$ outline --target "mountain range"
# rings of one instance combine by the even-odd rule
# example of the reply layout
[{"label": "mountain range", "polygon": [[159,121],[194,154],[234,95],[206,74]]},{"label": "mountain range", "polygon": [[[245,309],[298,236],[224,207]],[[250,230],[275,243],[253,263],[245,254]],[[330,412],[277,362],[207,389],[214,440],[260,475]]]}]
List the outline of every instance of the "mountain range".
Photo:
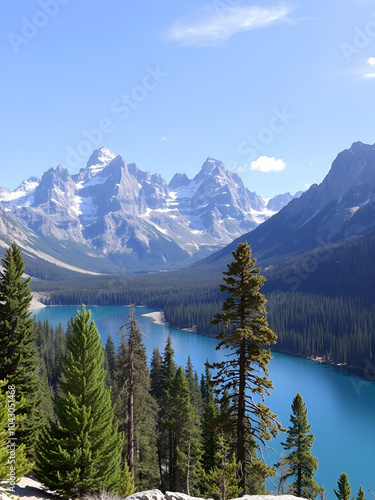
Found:
[{"label": "mountain range", "polygon": [[104,147],[93,152],[85,168],[72,176],[67,169],[60,165],[45,172],[42,177],[29,177],[14,192],[5,187],[0,187],[0,245],[5,246],[12,240],[16,241],[27,255],[40,257],[51,262],[68,267],[94,272],[143,271],[168,269],[188,265],[222,248],[241,235],[252,230],[269,218],[294,198],[290,193],[279,195],[267,201],[247,189],[238,175],[225,169],[221,161],[208,157],[195,177],[191,180],[184,174],[176,173],[169,184],[158,174],[141,171],[135,163],[127,164],[121,155],[116,155]]},{"label": "mountain range", "polygon": [[375,145],[367,145],[356,141],[350,148],[339,153],[321,184],[314,184],[298,198],[292,200],[282,209],[251,232],[246,233],[223,249],[203,260],[204,265],[220,264],[224,265],[231,257],[230,253],[235,249],[240,241],[248,241],[255,255],[261,260],[263,265],[281,265],[296,256],[313,250],[324,253],[324,248],[337,245],[349,239],[370,234],[375,228]]}]

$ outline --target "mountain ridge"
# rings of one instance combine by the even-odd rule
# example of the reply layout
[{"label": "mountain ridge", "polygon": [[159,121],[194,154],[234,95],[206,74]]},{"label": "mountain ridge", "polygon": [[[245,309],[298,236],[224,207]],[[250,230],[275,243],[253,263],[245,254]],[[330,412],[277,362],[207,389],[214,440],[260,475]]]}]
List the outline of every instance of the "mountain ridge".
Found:
[{"label": "mountain ridge", "polygon": [[[126,271],[141,270],[147,271],[172,268],[177,265],[184,266],[208,255],[247,231],[251,230],[276,212],[268,209],[266,202],[254,192],[249,191],[237,174],[226,170],[221,161],[208,157],[194,178],[190,179],[184,174],[176,174],[169,184],[158,174],[141,171],[135,163],[127,164],[122,155],[116,155],[107,148],[100,148],[92,152],[85,168],[73,175],[64,167],[59,165],[46,171],[41,177],[31,177],[23,182],[12,193],[6,188],[0,188],[0,203],[6,213],[35,233],[41,239],[54,239],[54,246],[70,244],[82,245],[87,253],[93,252],[96,257],[104,257],[110,261],[114,270],[118,268]],[[279,197],[282,204],[290,200],[291,195],[288,193]]]},{"label": "mountain ridge", "polygon": [[329,246],[353,236],[361,235],[375,228],[375,145],[367,145],[357,141],[348,149],[338,154],[325,178],[319,185],[314,184],[298,198],[293,199],[277,213],[252,231],[244,234],[219,251],[196,265],[211,264],[228,261],[230,254],[240,241],[248,241],[255,255],[265,263],[284,260],[311,250]]}]

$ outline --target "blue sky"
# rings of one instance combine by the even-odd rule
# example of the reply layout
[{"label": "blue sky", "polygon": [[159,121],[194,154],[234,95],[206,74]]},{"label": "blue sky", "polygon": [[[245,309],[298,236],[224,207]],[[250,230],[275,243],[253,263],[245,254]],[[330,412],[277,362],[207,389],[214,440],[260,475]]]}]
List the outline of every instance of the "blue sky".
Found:
[{"label": "blue sky", "polygon": [[295,0],[254,2],[245,0],[132,0],[22,0],[3,0],[0,21],[0,54],[2,65],[2,144],[0,184],[14,189],[27,177],[38,175],[61,162],[73,174],[85,165],[92,149],[103,146],[123,155],[127,162],[136,162],[140,169],[160,173],[168,182],[175,172],[185,172],[191,177],[197,173],[207,156],[221,159],[227,168],[239,173],[248,188],[265,197],[288,191],[295,192],[323,179],[336,155],[356,141],[375,143],[375,6],[370,0]]}]

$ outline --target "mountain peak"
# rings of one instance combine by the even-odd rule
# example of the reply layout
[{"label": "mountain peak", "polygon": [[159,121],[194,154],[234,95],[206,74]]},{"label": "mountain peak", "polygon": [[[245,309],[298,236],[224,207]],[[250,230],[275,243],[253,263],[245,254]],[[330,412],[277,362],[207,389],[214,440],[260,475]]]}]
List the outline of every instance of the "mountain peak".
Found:
[{"label": "mountain peak", "polygon": [[182,174],[178,173],[176,173],[171,180],[168,186],[171,191],[178,188],[182,186],[187,186],[191,182],[186,173]]},{"label": "mountain peak", "polygon": [[40,183],[41,179],[40,177],[33,176],[25,180],[19,185],[15,191],[20,191],[29,192],[35,189],[36,186]]},{"label": "mountain peak", "polygon": [[216,169],[221,173],[225,173],[225,171],[224,164],[219,160],[217,160],[209,156],[203,164],[199,173],[194,177],[194,181],[197,181],[202,180],[207,177],[211,175]]},{"label": "mountain peak", "polygon": [[93,171],[91,172],[100,170],[117,156],[110,150],[105,147],[101,147],[101,148],[94,150],[89,159],[87,163],[86,169]]},{"label": "mountain peak", "polygon": [[367,145],[365,144],[360,141],[355,141],[357,142],[353,142],[352,147],[351,145],[350,151],[355,152],[360,150],[364,148],[366,148],[366,149],[370,147],[370,148],[373,146]]}]

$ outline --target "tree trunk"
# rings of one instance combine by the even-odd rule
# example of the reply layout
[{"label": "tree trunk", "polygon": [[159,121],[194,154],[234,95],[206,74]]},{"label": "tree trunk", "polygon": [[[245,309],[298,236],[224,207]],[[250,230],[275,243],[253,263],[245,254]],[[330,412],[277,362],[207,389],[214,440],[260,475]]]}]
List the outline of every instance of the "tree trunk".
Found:
[{"label": "tree trunk", "polygon": [[237,458],[241,464],[241,478],[239,485],[243,490],[243,494],[246,494],[245,454],[246,445],[245,442],[246,402],[246,390],[245,371],[246,363],[245,340],[243,339],[240,344],[239,382],[238,405],[237,435]]},{"label": "tree trunk", "polygon": [[[129,414],[128,437],[128,457],[129,471],[131,475],[131,479],[133,486],[135,483],[135,475],[134,452],[134,390],[134,347],[132,339],[132,330],[130,336],[131,340],[129,343],[129,355],[130,359],[129,374],[129,397],[128,408]],[[133,328],[133,324],[131,324],[131,329]]]},{"label": "tree trunk", "polygon": [[190,495],[190,484],[189,486],[190,478],[190,467],[191,449],[192,429],[192,412],[190,412],[190,422],[189,441],[188,447],[187,466],[187,495],[191,496]]}]

